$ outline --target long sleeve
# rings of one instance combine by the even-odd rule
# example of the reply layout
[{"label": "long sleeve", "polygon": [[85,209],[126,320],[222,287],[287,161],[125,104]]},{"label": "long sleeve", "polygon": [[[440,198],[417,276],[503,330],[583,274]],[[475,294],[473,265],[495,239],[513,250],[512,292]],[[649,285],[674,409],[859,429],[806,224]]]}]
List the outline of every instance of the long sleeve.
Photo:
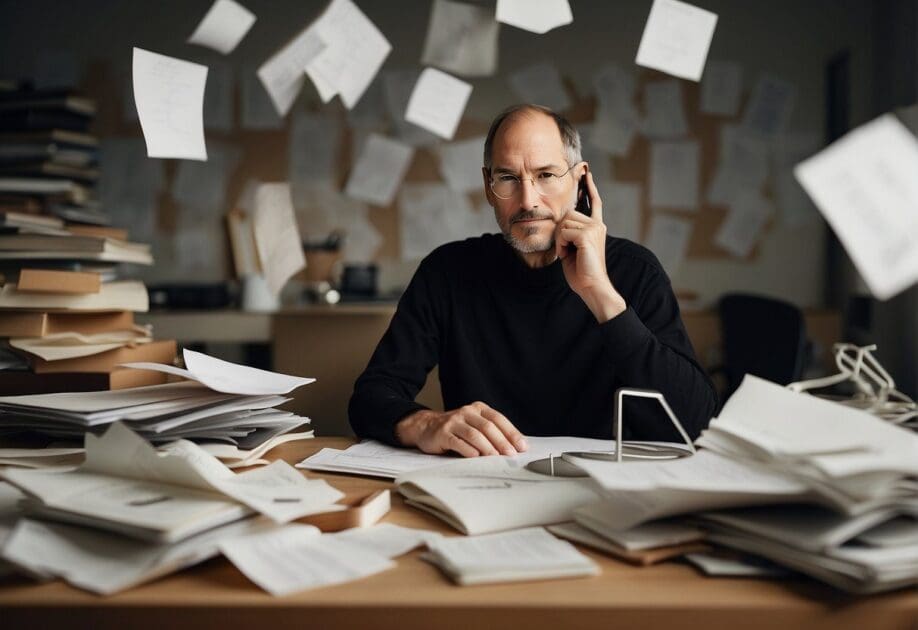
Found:
[{"label": "long sleeve", "polygon": [[436,272],[430,258],[424,260],[400,300],[395,314],[363,373],[357,380],[348,408],[349,420],[354,431],[359,437],[376,439],[393,445],[398,444],[393,430],[398,421],[416,410],[427,408],[413,400],[423,386],[430,371],[437,363],[441,328],[438,320]]}]

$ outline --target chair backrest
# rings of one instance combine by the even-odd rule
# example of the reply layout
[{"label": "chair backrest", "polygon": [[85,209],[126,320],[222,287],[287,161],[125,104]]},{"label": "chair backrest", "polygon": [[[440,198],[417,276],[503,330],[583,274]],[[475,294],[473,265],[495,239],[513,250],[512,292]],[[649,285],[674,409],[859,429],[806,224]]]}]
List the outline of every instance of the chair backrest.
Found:
[{"label": "chair backrest", "polygon": [[772,298],[748,294],[734,293],[723,296],[719,303],[719,313],[721,324],[724,355],[723,363],[727,381],[727,396],[733,393],[747,373],[784,385],[801,379],[804,371],[807,351],[807,343],[805,323],[802,311],[793,304]]}]

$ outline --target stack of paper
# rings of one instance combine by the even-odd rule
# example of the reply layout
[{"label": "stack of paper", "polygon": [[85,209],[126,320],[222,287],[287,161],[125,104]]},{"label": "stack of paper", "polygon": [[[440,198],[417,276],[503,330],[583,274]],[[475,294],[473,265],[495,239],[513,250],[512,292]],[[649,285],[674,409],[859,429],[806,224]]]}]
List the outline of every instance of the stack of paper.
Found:
[{"label": "stack of paper", "polygon": [[230,363],[185,349],[184,354],[187,370],[157,363],[126,364],[130,371],[152,371],[156,373],[180,376],[190,381],[112,391],[67,393],[0,397],[0,417],[4,434],[27,431],[57,438],[82,439],[84,434],[98,432],[114,422],[123,422],[140,435],[154,443],[164,443],[179,439],[189,439],[198,442],[216,442],[235,449],[228,456],[235,460],[247,462],[261,457],[267,446],[278,444],[280,437],[309,423],[309,419],[274,408],[290,400],[283,395],[314,380],[283,375]]},{"label": "stack of paper", "polygon": [[541,528],[528,528],[514,531],[463,538],[445,538],[435,541],[428,542],[429,553],[421,557],[440,568],[459,585],[466,585],[514,581],[525,581],[599,575],[600,568],[569,543],[559,540]]},{"label": "stack of paper", "polygon": [[573,460],[601,486],[607,527],[622,531],[654,519],[675,515],[744,508],[741,512],[709,514],[706,522],[715,524],[709,540],[761,556],[853,592],[876,592],[918,582],[918,487],[913,480],[918,476],[918,436],[857,409],[792,391],[750,375],[695,444],[704,448],[695,456],[678,461],[619,465],[582,459]]}]

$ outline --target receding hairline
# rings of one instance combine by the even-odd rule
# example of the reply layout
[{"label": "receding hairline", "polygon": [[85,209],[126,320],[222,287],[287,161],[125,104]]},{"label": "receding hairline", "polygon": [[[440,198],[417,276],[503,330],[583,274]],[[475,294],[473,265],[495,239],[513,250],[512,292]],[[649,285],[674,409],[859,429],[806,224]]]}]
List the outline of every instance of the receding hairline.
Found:
[{"label": "receding hairline", "polygon": [[483,159],[484,167],[491,171],[493,164],[493,145],[498,133],[504,128],[505,124],[524,118],[540,115],[547,117],[554,122],[559,135],[566,158],[572,165],[581,160],[581,149],[579,132],[565,117],[551,109],[540,105],[532,104],[520,104],[509,107],[498,114],[492,122],[485,140]]}]

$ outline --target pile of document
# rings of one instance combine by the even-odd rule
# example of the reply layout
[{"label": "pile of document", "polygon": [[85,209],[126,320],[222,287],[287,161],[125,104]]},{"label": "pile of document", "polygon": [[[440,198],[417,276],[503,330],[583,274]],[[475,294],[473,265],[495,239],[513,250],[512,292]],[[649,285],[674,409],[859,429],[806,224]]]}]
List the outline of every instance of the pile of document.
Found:
[{"label": "pile of document", "polygon": [[597,482],[605,509],[605,524],[610,532],[623,532],[652,520],[679,515],[701,516],[709,541],[766,558],[851,592],[868,593],[918,584],[918,436],[859,410],[795,392],[749,375],[696,443],[703,448],[693,457],[675,461],[618,465],[580,458],[572,460]]},{"label": "pile of document", "polygon": [[[256,462],[269,449],[284,441],[312,437],[312,431],[292,432],[309,423],[309,419],[274,408],[290,400],[285,394],[314,380],[280,374],[234,364],[185,349],[184,354],[186,369],[155,363],[130,363],[126,369],[183,377],[184,381],[113,391],[66,393],[0,397],[0,434],[37,433],[58,440],[82,440],[84,435],[101,432],[113,423],[122,422],[139,435],[156,444],[182,439],[203,443],[205,449],[234,465],[249,465]],[[20,456],[35,459],[41,455],[41,449],[20,449]]]}]

